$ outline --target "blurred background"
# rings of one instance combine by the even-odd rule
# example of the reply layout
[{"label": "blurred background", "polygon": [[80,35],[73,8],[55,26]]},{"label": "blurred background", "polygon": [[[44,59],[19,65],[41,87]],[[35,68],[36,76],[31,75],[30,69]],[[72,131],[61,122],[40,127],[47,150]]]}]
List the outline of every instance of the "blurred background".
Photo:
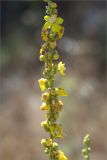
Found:
[{"label": "blurred background", "polygon": [[[65,33],[63,39],[58,44],[58,49],[60,54],[60,58],[66,63],[67,72],[65,77],[56,76],[56,86],[64,87],[69,94],[67,98],[62,99],[64,103],[63,111],[60,114],[60,121],[63,125],[65,138],[58,141],[62,149],[69,158],[71,160],[82,160],[81,151],[83,138],[86,133],[90,133],[91,137],[92,152],[91,153],[91,160],[107,160],[107,128],[106,123],[107,123],[106,78],[106,62],[107,58],[106,51],[106,36],[107,26],[106,20],[107,16],[106,9],[106,0],[77,0],[68,0],[70,1],[62,0],[56,0],[58,5],[59,15],[64,18]],[[42,42],[41,36],[40,34],[42,26],[44,22],[43,17],[45,14],[45,3],[42,1],[4,0],[0,0],[1,8],[0,12],[1,22],[1,29],[0,38],[1,42],[0,51],[0,86],[0,154],[0,160],[47,160],[47,156],[43,153],[43,149],[40,143],[40,139],[47,137],[47,135],[44,130],[40,127],[40,122],[45,119],[44,114],[40,111],[39,107],[41,104],[41,94],[37,80],[42,77],[43,63],[39,62],[39,52]]]}]

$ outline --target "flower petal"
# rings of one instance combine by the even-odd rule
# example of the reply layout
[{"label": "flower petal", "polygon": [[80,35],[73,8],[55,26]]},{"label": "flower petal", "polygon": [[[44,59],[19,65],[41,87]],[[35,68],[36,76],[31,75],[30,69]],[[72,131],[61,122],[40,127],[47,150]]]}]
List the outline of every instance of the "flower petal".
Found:
[{"label": "flower petal", "polygon": [[63,88],[55,88],[55,90],[58,96],[68,96],[68,95]]},{"label": "flower petal", "polygon": [[66,68],[64,63],[62,63],[62,61],[58,63],[58,70],[61,75],[65,75],[65,72]]},{"label": "flower petal", "polygon": [[47,21],[49,21],[50,17],[51,16],[46,15],[45,17],[44,15],[44,19]]},{"label": "flower petal", "polygon": [[51,23],[50,22],[46,22],[44,25],[44,29],[50,28],[51,27]]},{"label": "flower petal", "polygon": [[41,91],[44,91],[46,88],[47,79],[42,78],[38,80]]},{"label": "flower petal", "polygon": [[58,24],[62,24],[64,20],[60,17],[59,16],[56,20],[56,21]]},{"label": "flower petal", "polygon": [[57,15],[52,15],[49,20],[50,23],[54,23],[56,21]]},{"label": "flower petal", "polygon": [[55,32],[60,32],[61,28],[61,26],[56,23],[55,22],[52,26],[52,31]]}]

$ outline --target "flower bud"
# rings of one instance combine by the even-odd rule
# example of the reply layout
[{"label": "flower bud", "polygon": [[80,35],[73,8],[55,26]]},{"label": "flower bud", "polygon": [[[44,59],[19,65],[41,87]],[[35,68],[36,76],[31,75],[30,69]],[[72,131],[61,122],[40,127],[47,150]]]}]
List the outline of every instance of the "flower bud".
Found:
[{"label": "flower bud", "polygon": [[43,102],[41,106],[40,105],[40,109],[44,111],[44,110],[48,110],[49,108],[49,106],[45,103]]},{"label": "flower bud", "polygon": [[55,141],[53,144],[53,148],[56,150],[57,150],[59,146]]},{"label": "flower bud", "polygon": [[45,148],[44,152],[47,154],[49,154],[49,149],[47,148]]},{"label": "flower bud", "polygon": [[46,92],[42,94],[42,100],[46,101],[49,100],[50,96],[51,95],[47,92]]},{"label": "flower bud", "polygon": [[49,131],[49,127],[47,121],[43,121],[41,124],[41,128],[42,127],[47,131]]},{"label": "flower bud", "polygon": [[51,60],[52,58],[52,54],[48,54],[48,60]]},{"label": "flower bud", "polygon": [[43,50],[41,48],[40,50],[40,54],[43,54]]},{"label": "flower bud", "polygon": [[49,39],[48,34],[49,34],[48,30],[44,29],[44,26],[41,33],[41,35],[44,41],[48,41],[48,37]]},{"label": "flower bud", "polygon": [[39,61],[44,61],[44,55],[40,55],[39,59],[41,60]]},{"label": "flower bud", "polygon": [[65,75],[65,72],[66,68],[64,63],[60,62],[59,62],[58,66],[58,70],[61,75]]},{"label": "flower bud", "polygon": [[42,123],[41,121],[41,126],[43,127],[47,126],[47,121],[43,121]]},{"label": "flower bud", "polygon": [[59,55],[57,51],[56,51],[53,56],[53,59],[56,60],[59,58]]},{"label": "flower bud", "polygon": [[52,139],[48,138],[50,139],[47,139],[47,145],[48,147],[52,145]]},{"label": "flower bud", "polygon": [[54,110],[57,112],[61,111],[63,106],[63,105],[62,101],[56,101],[54,105]]},{"label": "flower bud", "polygon": [[90,143],[90,137],[88,133],[84,138],[83,144],[84,143],[85,145],[89,145]]},{"label": "flower bud", "polygon": [[57,9],[53,9],[53,14],[57,14]]},{"label": "flower bud", "polygon": [[54,2],[51,3],[51,8],[57,8],[57,4]]},{"label": "flower bud", "polygon": [[47,47],[47,43],[44,43],[42,46],[42,50],[45,51],[46,51]]},{"label": "flower bud", "polygon": [[59,31],[58,34],[59,39],[61,39],[64,33],[64,27],[61,27],[60,33]]},{"label": "flower bud", "polygon": [[82,153],[85,154],[86,154],[87,150],[86,152],[86,149],[82,149]]},{"label": "flower bud", "polygon": [[87,149],[89,153],[91,150],[91,148],[89,147]]},{"label": "flower bud", "polygon": [[56,45],[56,41],[51,41],[50,43],[50,47],[53,48],[55,48],[57,44]]},{"label": "flower bud", "polygon": [[83,147],[82,151],[84,158],[84,160],[89,160],[90,158],[90,150],[91,152],[90,143],[90,135],[88,133],[84,138],[83,143],[84,145],[84,149]]},{"label": "flower bud", "polygon": [[42,145],[45,145],[46,143],[46,139],[42,139],[41,142]]},{"label": "flower bud", "polygon": [[46,147],[50,147],[52,144],[52,139],[48,138],[50,139],[42,139],[41,144],[42,144]]},{"label": "flower bud", "polygon": [[87,155],[84,156],[85,160],[89,160],[89,156]]}]

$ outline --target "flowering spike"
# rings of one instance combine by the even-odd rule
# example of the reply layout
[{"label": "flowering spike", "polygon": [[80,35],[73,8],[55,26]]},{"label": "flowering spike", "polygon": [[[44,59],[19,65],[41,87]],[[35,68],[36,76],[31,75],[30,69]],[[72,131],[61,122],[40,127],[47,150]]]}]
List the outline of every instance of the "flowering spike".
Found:
[{"label": "flowering spike", "polygon": [[[48,3],[48,5],[46,8],[46,14],[44,17],[44,21],[45,21],[41,32],[41,36],[44,42],[40,50],[40,56],[39,58],[42,63],[43,61],[45,65],[43,75],[44,77],[39,80],[38,80],[41,91],[43,92],[42,97],[42,104],[39,108],[43,111],[46,111],[46,120],[41,123],[41,128],[42,126],[49,135],[50,135],[48,139],[42,139],[41,142],[45,149],[44,150],[47,155],[48,155],[49,159],[50,160],[68,160],[68,159],[65,155],[60,149],[58,144],[53,140],[56,138],[62,138],[63,136],[62,128],[61,124],[58,124],[57,121],[59,114],[63,107],[63,102],[58,98],[61,96],[66,96],[68,95],[63,88],[57,88],[54,85],[55,74],[60,73],[61,75],[65,75],[66,68],[64,63],[61,62],[63,61],[57,62],[59,58],[59,54],[56,48],[57,46],[57,40],[61,39],[63,35],[64,31],[64,27],[62,26],[63,20],[64,22],[63,18],[57,16],[57,4],[51,0],[45,0],[43,1]],[[89,154],[91,149],[90,148],[90,140],[89,135],[86,135],[83,142],[84,146],[83,150],[82,151],[84,158],[84,160],[90,160],[90,156]]]},{"label": "flowering spike", "polygon": [[91,152],[90,143],[90,135],[88,134],[84,137],[83,141],[84,149],[83,147],[82,152],[84,159],[85,160],[90,160],[90,150]]},{"label": "flowering spike", "polygon": [[59,148],[58,144],[53,140],[56,138],[62,138],[63,136],[62,128],[61,124],[56,123],[59,116],[59,112],[61,111],[63,106],[63,102],[58,98],[61,96],[67,96],[67,94],[64,90],[63,88],[55,88],[54,85],[54,80],[55,74],[60,73],[61,75],[65,75],[65,64],[56,61],[59,59],[59,54],[56,48],[57,46],[57,40],[61,39],[63,35],[64,31],[64,26],[63,28],[62,24],[64,20],[60,17],[58,17],[57,12],[57,4],[51,0],[43,0],[48,3],[48,5],[46,11],[47,14],[44,17],[44,22],[45,20],[42,30],[41,35],[44,42],[40,50],[40,55],[39,60],[44,62],[45,64],[45,68],[43,73],[44,77],[39,80],[38,80],[41,91],[43,91],[42,98],[42,104],[39,108],[43,111],[46,111],[46,120],[41,123],[41,127],[43,127],[47,133],[48,132],[51,136],[47,139],[42,139],[41,143],[44,147],[45,149],[45,153],[48,154],[49,160],[69,160]]}]

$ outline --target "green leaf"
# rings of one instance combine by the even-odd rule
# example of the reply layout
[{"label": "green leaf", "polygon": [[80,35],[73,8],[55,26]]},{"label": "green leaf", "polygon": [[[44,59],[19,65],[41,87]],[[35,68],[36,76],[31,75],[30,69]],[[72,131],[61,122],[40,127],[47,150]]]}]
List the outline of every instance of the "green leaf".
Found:
[{"label": "green leaf", "polygon": [[45,30],[46,29],[51,27],[51,23],[50,22],[46,22],[44,25]]},{"label": "green leaf", "polygon": [[58,24],[62,24],[64,20],[60,17],[58,17],[56,21]]},{"label": "green leaf", "polygon": [[55,22],[52,26],[52,31],[55,32],[60,32],[61,28],[61,26],[56,23]]}]

